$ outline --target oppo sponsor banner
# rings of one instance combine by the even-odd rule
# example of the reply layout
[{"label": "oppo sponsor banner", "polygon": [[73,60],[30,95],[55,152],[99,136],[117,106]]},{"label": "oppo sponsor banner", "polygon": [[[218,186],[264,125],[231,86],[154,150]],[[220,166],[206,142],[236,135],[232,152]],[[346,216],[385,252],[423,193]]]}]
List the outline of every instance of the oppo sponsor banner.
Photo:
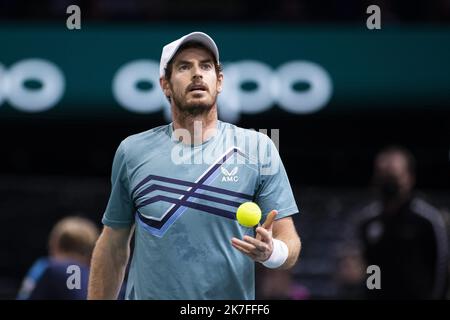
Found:
[{"label": "oppo sponsor banner", "polygon": [[[450,29],[398,29],[378,31],[354,28],[305,28],[288,26],[268,27],[221,27],[199,28],[214,37],[219,46],[224,67],[225,83],[219,102],[221,119],[237,122],[241,114],[255,114],[278,108],[297,116],[321,112],[336,112],[347,109],[362,111],[375,108],[401,108],[406,107],[425,108],[429,106],[448,107],[450,101]],[[21,114],[49,114],[59,117],[101,115],[110,116],[122,116],[127,113],[141,115],[163,112],[169,120],[168,104],[159,87],[159,56],[163,45],[185,33],[199,29],[195,27],[133,26],[96,26],[74,31],[67,30],[64,25],[18,27],[0,25],[0,119],[12,114],[16,117]]]}]

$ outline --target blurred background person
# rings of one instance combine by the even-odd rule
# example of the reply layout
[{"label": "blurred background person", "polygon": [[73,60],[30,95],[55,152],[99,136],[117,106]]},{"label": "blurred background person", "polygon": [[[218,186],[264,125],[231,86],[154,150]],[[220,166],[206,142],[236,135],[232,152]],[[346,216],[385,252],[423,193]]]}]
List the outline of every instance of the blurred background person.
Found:
[{"label": "blurred background person", "polygon": [[337,250],[336,265],[336,271],[334,277],[337,287],[337,291],[336,296],[340,299],[364,299],[366,274],[364,267],[365,265],[360,250],[356,244],[352,243],[343,246]]},{"label": "blurred background person", "polygon": [[413,191],[415,184],[415,160],[411,152],[404,148],[396,146],[392,146],[381,151],[375,158],[373,184],[376,190],[379,200],[372,203],[363,210],[363,219],[360,225],[359,234],[362,247],[362,254],[367,266],[372,265],[379,266],[381,273],[381,289],[366,290],[368,299],[445,299],[448,277],[448,237],[442,213],[427,202]]},{"label": "blurred background person", "polygon": [[[78,217],[66,217],[58,222],[53,228],[50,234],[48,243],[49,251],[49,256],[38,259],[30,269],[24,279],[20,290],[16,299],[23,300],[28,299],[32,300],[51,299],[85,300],[87,296],[87,289],[89,274],[89,268],[92,252],[99,235],[99,230],[95,224],[86,218]],[[72,272],[70,266],[79,266],[80,274],[80,287],[70,289],[67,283]]]}]

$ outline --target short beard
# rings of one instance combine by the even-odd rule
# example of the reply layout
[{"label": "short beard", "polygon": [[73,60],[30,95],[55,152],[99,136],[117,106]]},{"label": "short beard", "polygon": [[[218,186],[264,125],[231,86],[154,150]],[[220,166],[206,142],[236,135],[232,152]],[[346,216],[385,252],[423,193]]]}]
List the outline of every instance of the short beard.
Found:
[{"label": "short beard", "polygon": [[196,117],[205,114],[209,113],[209,111],[213,108],[215,101],[211,104],[203,104],[205,103],[198,104],[184,105],[174,97],[174,103],[177,110],[181,115],[185,116]]},{"label": "short beard", "polygon": [[209,104],[202,103],[194,104],[183,104],[182,99],[181,99],[175,94],[171,97],[173,100],[173,102],[177,110],[182,117],[196,117],[200,116],[204,114],[208,114],[211,110],[215,104],[217,100],[217,94],[214,98],[213,101]]}]

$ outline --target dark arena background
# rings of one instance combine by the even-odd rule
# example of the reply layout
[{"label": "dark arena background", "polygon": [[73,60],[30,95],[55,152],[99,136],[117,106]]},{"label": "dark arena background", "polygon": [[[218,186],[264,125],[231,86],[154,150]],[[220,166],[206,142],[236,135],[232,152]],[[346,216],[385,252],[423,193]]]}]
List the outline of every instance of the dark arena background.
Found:
[{"label": "dark arena background", "polygon": [[[294,220],[303,245],[299,262],[290,272],[270,271],[257,267],[257,299],[363,299],[367,275],[355,233],[359,211],[375,197],[372,186],[374,158],[385,146],[397,145],[408,149],[416,159],[416,193],[440,211],[449,232],[450,206],[450,1],[307,1],[303,0],[263,1],[124,1],[45,1],[1,0],[0,6],[0,299],[15,299],[27,271],[37,258],[48,255],[48,235],[55,223],[66,216],[77,215],[89,218],[101,228],[101,219],[109,197],[112,159],[119,142],[129,135],[168,123],[167,105],[160,91],[157,72],[162,45],[191,31],[203,31],[211,35],[219,46],[227,84],[219,100],[219,118],[245,128],[279,130],[279,151],[285,165],[300,211]],[[81,11],[81,29],[68,29],[66,8],[77,4]],[[380,7],[380,29],[369,29],[367,9],[371,4]],[[447,293],[438,298],[449,299]]]}]

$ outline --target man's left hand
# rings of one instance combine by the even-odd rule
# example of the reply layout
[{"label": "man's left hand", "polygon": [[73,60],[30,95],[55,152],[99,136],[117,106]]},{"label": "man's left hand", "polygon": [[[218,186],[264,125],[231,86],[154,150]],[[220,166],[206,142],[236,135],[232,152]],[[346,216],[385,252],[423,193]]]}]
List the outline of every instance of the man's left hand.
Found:
[{"label": "man's left hand", "polygon": [[267,260],[271,256],[273,249],[272,232],[274,220],[277,214],[277,210],[272,210],[268,215],[263,225],[256,228],[256,233],[257,233],[255,238],[245,235],[242,240],[233,237],[231,241],[232,246],[248,256],[252,259],[259,262],[263,262]]}]

